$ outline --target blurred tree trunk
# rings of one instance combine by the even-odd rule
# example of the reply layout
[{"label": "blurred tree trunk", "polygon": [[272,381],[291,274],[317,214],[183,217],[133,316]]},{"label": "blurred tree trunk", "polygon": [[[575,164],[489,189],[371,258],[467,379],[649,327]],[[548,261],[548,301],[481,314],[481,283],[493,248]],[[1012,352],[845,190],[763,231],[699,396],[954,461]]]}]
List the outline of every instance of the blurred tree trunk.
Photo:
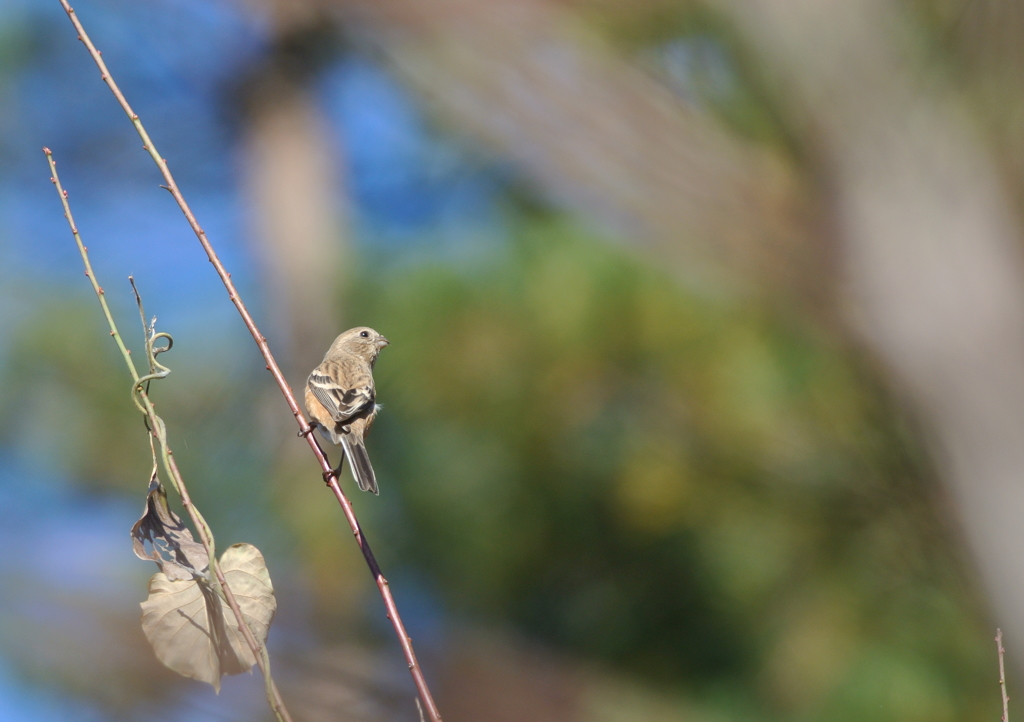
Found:
[{"label": "blurred tree trunk", "polygon": [[[344,140],[333,133],[315,94],[315,81],[324,64],[336,56],[338,29],[320,10],[316,3],[269,0],[253,4],[268,17],[272,30],[270,51],[249,73],[242,88],[246,127],[243,164],[252,236],[263,265],[268,293],[266,302],[275,353],[299,400],[309,372],[320,362],[331,341],[341,332],[344,262],[350,256],[344,224],[347,211],[339,149]],[[371,586],[362,557],[338,524],[340,511],[324,495],[320,473],[304,442],[296,439],[294,421],[281,410],[279,393],[269,390],[262,404],[263,438],[279,439],[273,474],[279,507],[308,565],[304,575],[325,626],[360,619],[364,595]],[[334,464],[339,459],[336,449],[325,449]]]},{"label": "blurred tree trunk", "polygon": [[345,201],[337,158],[341,139],[332,134],[310,86],[323,59],[317,54],[323,31],[322,19],[314,11],[302,12],[303,3],[271,3],[275,34],[270,55],[251,74],[245,88],[246,114],[244,176],[252,235],[261,257],[270,293],[269,304],[277,349],[286,374],[297,384],[321,359],[325,349],[340,330],[341,263],[346,255],[344,223]]},{"label": "blurred tree trunk", "polygon": [[721,2],[762,52],[800,110],[804,127],[814,127],[833,192],[832,203],[841,239],[850,322],[891,371],[934,439],[936,466],[955,494],[962,521],[1001,625],[1010,632],[1009,648],[1024,649],[1024,534],[1024,483],[1024,280],[1018,220],[992,158],[980,141],[967,111],[941,82],[914,67],[912,27],[897,5],[876,0],[762,0],[743,2]]}]

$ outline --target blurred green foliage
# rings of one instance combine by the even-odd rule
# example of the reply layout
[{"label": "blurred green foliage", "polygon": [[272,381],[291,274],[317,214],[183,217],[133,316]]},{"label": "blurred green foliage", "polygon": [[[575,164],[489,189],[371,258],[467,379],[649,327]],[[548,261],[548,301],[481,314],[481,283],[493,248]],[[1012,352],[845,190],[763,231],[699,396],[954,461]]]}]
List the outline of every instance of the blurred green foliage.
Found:
[{"label": "blurred green foliage", "polygon": [[510,619],[530,633],[669,685],[707,691],[722,684],[755,690],[766,714],[805,719],[966,719],[991,704],[989,635],[942,509],[940,494],[895,403],[880,390],[868,361],[795,313],[787,317],[754,300],[714,301],[686,294],[672,279],[556,218],[526,221],[505,255],[486,267],[427,266],[379,276],[353,292],[352,315],[382,329],[394,342],[378,364],[378,386],[386,409],[372,445],[385,487],[401,489],[401,515],[388,523],[388,559],[432,570],[438,589],[452,609],[491,620]]},{"label": "blurred green foliage", "polygon": [[[560,218],[528,213],[501,252],[465,263],[379,263],[358,278],[345,305],[350,321],[372,325],[392,339],[375,372],[383,411],[370,442],[383,496],[356,498],[384,567],[425,574],[451,616],[518,628],[557,647],[689,696],[731,718],[823,720],[968,720],[988,716],[994,707],[991,636],[944,512],[943,500],[896,403],[880,389],[869,361],[796,313],[786,314],[755,299],[708,299],[687,293],[673,279]],[[184,334],[166,328],[179,339],[166,361],[176,372],[154,391],[193,490],[224,547],[244,531],[270,553],[312,571],[324,628],[341,595],[368,588],[355,548],[344,539],[340,513],[320,487],[314,465],[274,464],[287,440],[267,439],[259,389],[270,388],[249,341],[240,336],[212,356],[190,356]],[[46,459],[93,489],[128,490],[142,502],[149,463],[144,431],[129,401],[127,380],[92,299],[84,292],[39,308],[14,336],[3,382],[2,443]],[[121,313],[122,329],[133,329],[138,321]]]},{"label": "blurred green foliage", "polygon": [[[383,496],[353,498],[385,570],[425,576],[451,618],[512,627],[558,648],[695,702],[707,719],[936,722],[998,718],[998,694],[991,630],[940,488],[900,404],[882,389],[872,361],[795,310],[758,298],[710,298],[688,293],[664,270],[651,267],[566,219],[517,208],[509,244],[492,256],[409,263],[401,250],[367,259],[341,303],[350,324],[370,324],[392,339],[376,368],[379,396],[385,407],[369,441]],[[192,493],[224,546],[236,541],[255,541],[266,554],[287,615],[296,605],[287,587],[304,575],[313,595],[312,624],[321,640],[350,634],[373,588],[357,551],[240,323],[236,336],[202,327],[160,327],[178,340],[165,361],[174,372],[153,391]],[[0,367],[0,444],[24,466],[73,479],[85,492],[128,496],[141,510],[150,463],[144,428],[128,397],[130,383],[83,278],[81,290],[32,285],[3,289],[6,303],[27,309],[4,346]],[[574,6],[603,37],[731,128],[757,142],[801,150],[749,52],[714,11],[688,2],[619,3],[591,0]],[[72,640],[86,625],[60,627],[41,637],[13,616],[0,626],[5,655],[33,677],[130,707],[135,695],[158,696],[151,655],[113,618]],[[966,3],[912,2],[907,7],[933,20],[935,40],[922,43],[932,62],[955,43]],[[28,27],[0,27],[0,85],[30,54]],[[71,665],[101,647],[104,634],[132,652],[120,667]],[[979,70],[972,70],[996,100],[987,112],[1020,138],[1004,103],[1016,95]],[[1016,25],[996,19],[1010,42],[993,44],[992,61],[1010,75],[1019,66],[1005,61]],[[128,301],[115,310],[127,342],[138,349],[138,319]],[[53,592],[38,580],[5,578],[30,601]],[[674,62],[686,62],[687,87],[675,85]],[[87,618],[100,604],[65,600]],[[130,298],[126,284],[107,294]],[[325,345],[338,329],[324,329]]]}]

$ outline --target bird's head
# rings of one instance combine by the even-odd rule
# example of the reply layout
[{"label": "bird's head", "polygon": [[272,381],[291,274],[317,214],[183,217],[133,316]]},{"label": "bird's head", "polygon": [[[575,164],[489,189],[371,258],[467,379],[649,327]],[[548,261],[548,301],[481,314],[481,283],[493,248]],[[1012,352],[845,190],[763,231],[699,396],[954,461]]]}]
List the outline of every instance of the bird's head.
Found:
[{"label": "bird's head", "polygon": [[344,353],[352,354],[360,357],[372,364],[383,347],[389,345],[389,341],[382,335],[370,327],[356,327],[344,332],[337,337],[331,346],[325,358]]}]

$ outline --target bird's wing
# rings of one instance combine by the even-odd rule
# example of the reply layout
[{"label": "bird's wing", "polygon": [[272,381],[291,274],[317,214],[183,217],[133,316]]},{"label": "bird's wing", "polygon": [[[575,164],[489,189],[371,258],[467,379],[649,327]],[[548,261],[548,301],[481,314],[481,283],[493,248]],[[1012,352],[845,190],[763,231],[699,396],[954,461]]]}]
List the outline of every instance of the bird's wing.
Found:
[{"label": "bird's wing", "polygon": [[309,376],[308,385],[315,398],[324,406],[336,423],[340,423],[350,418],[369,405],[373,405],[375,394],[372,384],[366,384],[350,388],[344,388],[328,375],[315,371]]}]

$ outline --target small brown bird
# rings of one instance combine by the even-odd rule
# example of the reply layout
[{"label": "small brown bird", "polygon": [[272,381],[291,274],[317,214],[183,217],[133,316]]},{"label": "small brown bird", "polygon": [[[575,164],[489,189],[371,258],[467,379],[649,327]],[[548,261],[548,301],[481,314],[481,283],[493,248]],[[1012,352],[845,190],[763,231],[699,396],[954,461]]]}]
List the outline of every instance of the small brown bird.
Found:
[{"label": "small brown bird", "polygon": [[379,494],[374,472],[366,450],[364,441],[379,408],[375,402],[375,391],[372,370],[380,350],[389,344],[388,340],[373,329],[366,327],[357,327],[340,334],[329,348],[322,363],[314,369],[307,381],[305,393],[305,404],[314,426],[319,426],[322,434],[334,444],[341,444],[344,454],[335,472],[339,473],[347,457],[355,480],[360,490]]}]

